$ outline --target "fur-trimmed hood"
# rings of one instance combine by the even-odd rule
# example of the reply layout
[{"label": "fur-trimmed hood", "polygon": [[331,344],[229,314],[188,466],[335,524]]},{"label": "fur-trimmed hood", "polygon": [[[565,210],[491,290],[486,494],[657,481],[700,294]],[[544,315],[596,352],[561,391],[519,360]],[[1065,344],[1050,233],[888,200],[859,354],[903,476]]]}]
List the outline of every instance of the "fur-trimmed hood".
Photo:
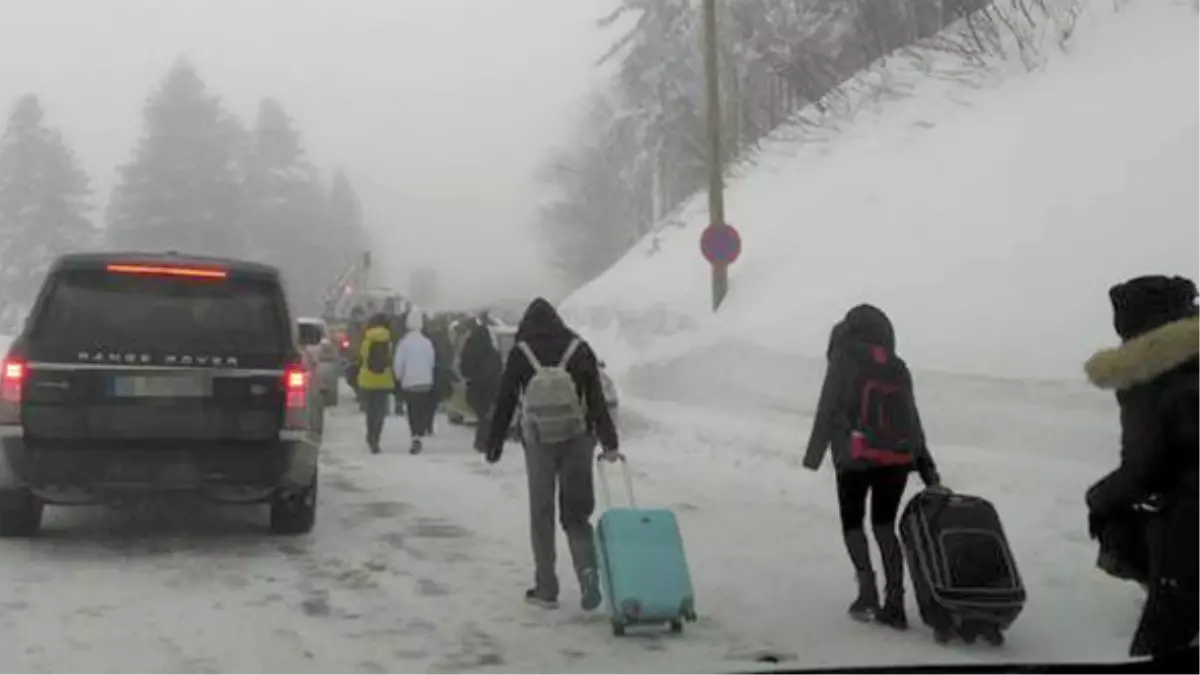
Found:
[{"label": "fur-trimmed hood", "polygon": [[1089,380],[1096,386],[1103,389],[1125,389],[1148,382],[1197,357],[1200,353],[1200,317],[1194,316],[1165,324],[1128,341],[1118,347],[1103,349],[1092,356],[1085,364],[1084,368]]}]

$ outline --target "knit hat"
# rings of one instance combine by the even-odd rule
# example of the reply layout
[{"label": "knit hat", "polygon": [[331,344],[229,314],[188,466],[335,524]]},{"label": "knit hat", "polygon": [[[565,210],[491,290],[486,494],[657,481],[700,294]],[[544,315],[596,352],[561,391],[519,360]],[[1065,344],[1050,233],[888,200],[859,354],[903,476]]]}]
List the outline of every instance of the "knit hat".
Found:
[{"label": "knit hat", "polygon": [[1149,275],[1135,278],[1112,287],[1109,292],[1114,314],[1114,326],[1119,336],[1124,340],[1129,340],[1165,324],[1197,314],[1197,286],[1192,280],[1177,276]]}]

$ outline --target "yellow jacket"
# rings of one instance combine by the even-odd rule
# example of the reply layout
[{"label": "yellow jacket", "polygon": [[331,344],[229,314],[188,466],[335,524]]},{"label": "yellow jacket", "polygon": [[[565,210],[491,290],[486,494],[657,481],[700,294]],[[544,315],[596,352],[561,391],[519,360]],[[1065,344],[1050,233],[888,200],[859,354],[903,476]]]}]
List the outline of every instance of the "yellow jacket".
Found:
[{"label": "yellow jacket", "polygon": [[[364,334],[359,349],[359,368],[357,376],[357,385],[360,390],[383,390],[390,391],[395,388],[395,380],[391,365],[391,354],[393,347],[391,333],[387,327],[377,326],[369,328]],[[375,373],[370,371],[367,366],[371,345],[380,342],[386,344],[389,354],[388,365],[384,373]]]}]

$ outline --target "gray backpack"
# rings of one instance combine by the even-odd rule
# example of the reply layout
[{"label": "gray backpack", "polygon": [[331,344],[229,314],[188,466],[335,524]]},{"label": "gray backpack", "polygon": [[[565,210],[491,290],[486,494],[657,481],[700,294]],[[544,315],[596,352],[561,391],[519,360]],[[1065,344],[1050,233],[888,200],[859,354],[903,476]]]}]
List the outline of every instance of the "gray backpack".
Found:
[{"label": "gray backpack", "polygon": [[563,443],[587,434],[586,408],[576,389],[574,380],[566,367],[579,345],[579,339],[573,339],[566,349],[559,365],[548,367],[541,364],[527,343],[521,341],[517,346],[524,354],[535,371],[524,391],[520,416],[523,438],[527,442],[541,445]]}]

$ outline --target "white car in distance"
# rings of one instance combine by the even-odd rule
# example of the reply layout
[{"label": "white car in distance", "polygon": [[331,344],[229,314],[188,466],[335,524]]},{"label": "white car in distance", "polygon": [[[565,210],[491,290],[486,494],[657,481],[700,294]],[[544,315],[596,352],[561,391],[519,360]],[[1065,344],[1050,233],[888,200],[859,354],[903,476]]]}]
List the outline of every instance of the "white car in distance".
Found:
[{"label": "white car in distance", "polygon": [[325,406],[336,406],[338,402],[339,383],[341,375],[341,369],[338,347],[333,342],[326,324],[321,318],[301,318],[297,320],[299,343],[309,357],[314,374],[314,378],[319,384]]}]

